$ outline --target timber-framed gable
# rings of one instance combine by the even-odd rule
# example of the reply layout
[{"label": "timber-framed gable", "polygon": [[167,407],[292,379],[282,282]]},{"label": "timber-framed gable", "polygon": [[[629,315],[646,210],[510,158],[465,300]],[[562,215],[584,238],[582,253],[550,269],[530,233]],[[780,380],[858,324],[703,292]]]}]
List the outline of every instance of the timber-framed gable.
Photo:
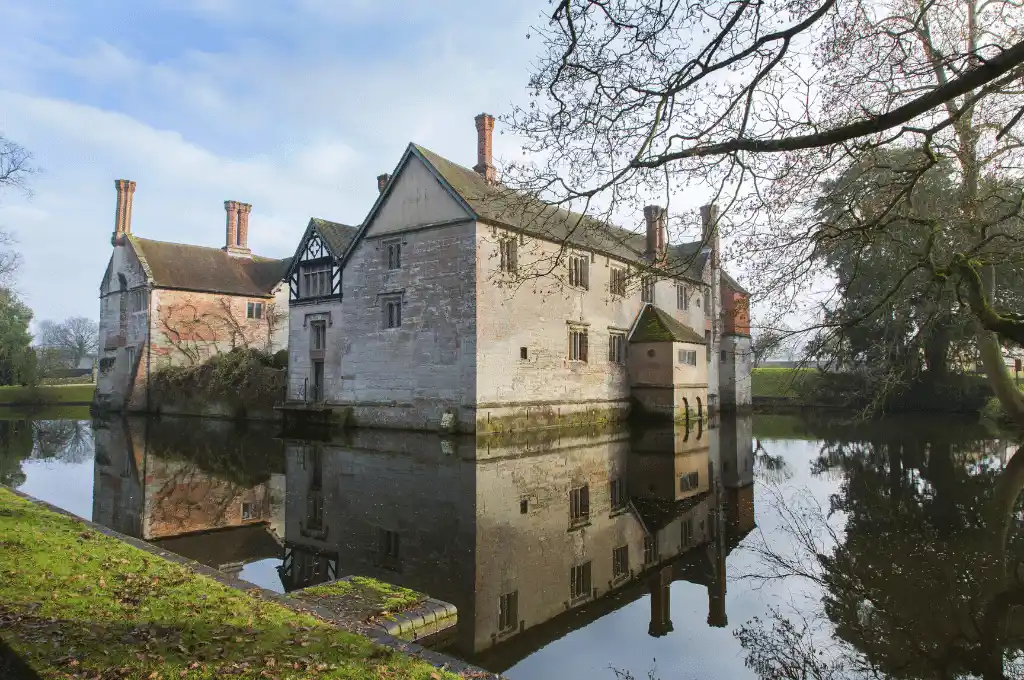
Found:
[{"label": "timber-framed gable", "polygon": [[286,275],[289,288],[289,305],[303,305],[342,300],[342,257],[356,234],[358,228],[317,218],[311,218]]}]

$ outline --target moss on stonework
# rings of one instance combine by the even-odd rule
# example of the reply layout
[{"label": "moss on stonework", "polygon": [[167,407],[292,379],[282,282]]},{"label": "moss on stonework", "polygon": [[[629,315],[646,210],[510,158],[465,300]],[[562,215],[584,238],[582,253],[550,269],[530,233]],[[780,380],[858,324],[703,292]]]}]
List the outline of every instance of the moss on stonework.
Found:
[{"label": "moss on stonework", "polygon": [[302,589],[291,594],[294,598],[323,605],[335,611],[362,621],[380,617],[386,617],[403,612],[425,601],[427,596],[418,592],[363,576],[355,576],[329,583]]},{"label": "moss on stonework", "polygon": [[219,677],[322,678],[452,678],[459,677],[409,656],[380,647],[361,635],[346,632],[311,615],[299,613],[253,594],[232,589],[176,563],[172,563],[96,531],[76,519],[53,513],[0,487],[0,618],[2,638],[41,678],[215,678]]},{"label": "moss on stonework", "polygon": [[588,430],[612,429],[626,418],[627,407],[618,408],[602,408],[583,411],[576,411],[563,414],[552,408],[537,407],[514,414],[495,417],[478,417],[477,422],[477,434],[500,435],[514,437],[531,430],[538,430],[542,429],[556,431],[555,435],[562,436],[572,430]]}]

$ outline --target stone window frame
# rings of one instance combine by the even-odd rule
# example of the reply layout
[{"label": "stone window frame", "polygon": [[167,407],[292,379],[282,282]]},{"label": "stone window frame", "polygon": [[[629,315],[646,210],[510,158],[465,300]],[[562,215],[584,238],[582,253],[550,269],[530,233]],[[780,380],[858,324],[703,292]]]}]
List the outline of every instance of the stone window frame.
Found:
[{"label": "stone window frame", "polygon": [[518,589],[499,596],[498,619],[498,632],[501,633],[511,632],[517,628],[519,624],[518,609]]},{"label": "stone window frame", "polygon": [[688,285],[681,283],[676,283],[677,301],[677,309],[684,311],[689,311],[689,294]]},{"label": "stone window frame", "polygon": [[680,548],[687,548],[693,546],[695,541],[693,518],[691,515],[681,522],[680,527]]},{"label": "stone window frame", "polygon": [[567,276],[568,286],[584,291],[588,291],[590,282],[589,275],[591,260],[590,255],[582,252],[571,252],[567,259],[567,266],[568,272]]},{"label": "stone window frame", "polygon": [[621,580],[629,576],[629,551],[628,544],[613,547],[612,554],[612,566],[613,582]]},{"label": "stone window frame", "polygon": [[647,275],[641,278],[641,301],[645,303],[655,304],[656,285],[657,281],[653,275]]},{"label": "stone window frame", "polygon": [[395,330],[402,328],[403,304],[403,295],[400,293],[380,295],[381,323],[382,330]]},{"label": "stone window frame", "polygon": [[587,599],[592,596],[592,559],[570,567],[570,601],[575,602]]},{"label": "stone window frame", "polygon": [[590,523],[590,495],[589,483],[585,483],[581,485],[572,487],[569,491],[569,518],[570,530]]},{"label": "stone window frame", "polygon": [[264,315],[265,303],[262,301],[255,301],[249,300],[246,305],[246,319],[251,320],[260,321],[264,319]]},{"label": "stone window frame", "polygon": [[501,273],[513,274],[517,273],[519,268],[518,259],[518,250],[520,239],[515,235],[500,237],[498,241],[500,262],[499,266]]},{"label": "stone window frame", "polygon": [[403,238],[382,239],[381,248],[383,255],[383,265],[387,271],[394,271],[402,269],[402,254]]},{"label": "stone window frame", "polygon": [[677,362],[682,365],[697,366],[696,350],[689,350],[681,347],[677,352]]},{"label": "stone window frame", "polygon": [[578,324],[570,322],[567,331],[567,360],[574,363],[583,364],[588,363],[589,355],[589,329],[587,325],[583,324]]},{"label": "stone window frame", "polygon": [[310,350],[314,352],[326,350],[327,338],[326,334],[327,322],[325,319],[316,319],[309,322],[310,332]]},{"label": "stone window frame", "polygon": [[627,332],[621,329],[609,327],[609,343],[608,362],[617,365],[625,365],[627,358]]},{"label": "stone window frame", "polygon": [[626,297],[628,285],[629,270],[627,266],[614,265],[609,266],[609,291],[610,295],[620,297]]}]

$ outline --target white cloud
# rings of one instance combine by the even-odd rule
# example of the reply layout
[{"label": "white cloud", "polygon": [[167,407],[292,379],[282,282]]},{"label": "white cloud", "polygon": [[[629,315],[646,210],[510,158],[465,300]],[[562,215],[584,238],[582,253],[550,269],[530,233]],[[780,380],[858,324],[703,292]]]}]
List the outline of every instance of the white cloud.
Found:
[{"label": "white cloud", "polygon": [[[216,246],[224,242],[224,199],[252,202],[250,245],[259,254],[290,256],[310,215],[358,224],[374,201],[377,174],[391,171],[408,141],[416,141],[469,166],[475,162],[474,114],[486,109],[498,114],[522,92],[528,55],[515,45],[532,13],[512,2],[486,11],[465,3],[447,12],[454,20],[423,31],[402,54],[346,54],[342,46],[288,52],[277,43],[254,39],[213,50],[185,44],[171,56],[154,59],[100,35],[83,35],[72,44],[60,42],[80,27],[64,16],[59,30],[45,31],[27,15],[18,18],[24,34],[10,42],[34,57],[0,65],[0,133],[30,149],[45,172],[32,178],[33,199],[9,193],[0,198],[0,223],[16,232],[24,258],[19,288],[40,319],[98,314],[97,288],[109,255],[115,196],[112,179],[127,178],[138,182],[133,208],[133,232],[151,238]],[[334,3],[305,2],[289,22],[305,21],[311,35],[321,28],[314,21],[339,22]],[[228,0],[207,0],[201,9],[210,21],[242,22]],[[384,20],[374,3],[348,5],[361,22]],[[495,153],[519,152],[506,137],[498,136]],[[490,12],[494,22],[473,27],[471,22]],[[416,9],[412,14],[420,20],[429,13]]]}]

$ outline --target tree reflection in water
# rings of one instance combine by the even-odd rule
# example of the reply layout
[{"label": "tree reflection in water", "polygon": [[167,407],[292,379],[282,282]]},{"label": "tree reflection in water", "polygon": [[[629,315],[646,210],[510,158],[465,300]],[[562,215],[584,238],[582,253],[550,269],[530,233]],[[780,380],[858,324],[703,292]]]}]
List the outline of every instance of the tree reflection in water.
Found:
[{"label": "tree reflection in water", "polygon": [[816,474],[839,470],[843,479],[826,512],[806,493],[768,492],[768,502],[781,519],[783,533],[792,543],[760,540],[753,546],[760,559],[757,571],[746,577],[764,581],[783,579],[812,586],[820,595],[811,607],[802,602],[791,611],[774,608],[765,619],[754,619],[735,632],[745,650],[747,666],[763,678],[824,679],[854,677],[920,678],[1024,678],[1024,539],[1020,530],[1024,468],[1024,454],[1011,455],[1005,463],[986,453],[984,441],[940,432],[900,428],[851,442],[851,432],[822,432],[824,444],[813,468]]}]

